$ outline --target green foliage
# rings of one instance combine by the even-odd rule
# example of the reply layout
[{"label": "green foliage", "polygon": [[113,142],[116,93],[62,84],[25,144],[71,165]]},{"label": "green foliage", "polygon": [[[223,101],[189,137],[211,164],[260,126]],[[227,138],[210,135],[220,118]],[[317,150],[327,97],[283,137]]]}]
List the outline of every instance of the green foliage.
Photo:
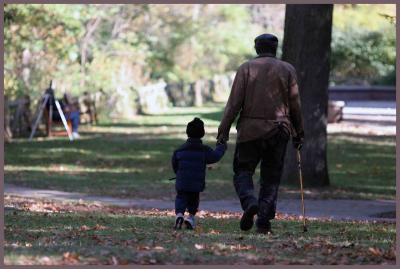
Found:
[{"label": "green foliage", "polygon": [[6,94],[13,95],[20,95],[28,93],[35,93],[38,87],[42,88],[48,85],[49,81],[52,77],[53,70],[60,70],[64,66],[59,66],[60,61],[64,61],[64,65],[72,63],[67,57],[76,50],[76,34],[79,29],[72,19],[67,16],[68,12],[63,13],[55,8],[49,8],[42,5],[13,5],[7,4],[4,9],[5,15],[4,42],[5,52],[4,83]]},{"label": "green foliage", "polygon": [[[200,78],[209,78],[214,75],[236,70],[241,63],[254,55],[253,42],[255,36],[265,31],[261,22],[254,19],[254,15],[248,5],[149,5],[145,4],[125,5],[86,5],[6,4],[4,8],[4,42],[5,50],[4,79],[5,93],[12,98],[25,94],[35,98],[45,89],[52,78],[56,83],[56,92],[69,91],[77,95],[85,91],[98,91],[101,87],[105,92],[126,91],[158,80],[191,82]],[[361,79],[371,83],[393,84],[395,80],[395,27],[393,23],[394,5],[335,5],[332,50],[332,80],[336,83],[357,79]],[[282,29],[267,28],[271,32],[282,32],[283,25],[273,21],[273,25]]]},{"label": "green foliage", "polygon": [[[159,79],[170,81],[189,81],[236,69],[239,64],[252,53],[251,41],[258,26],[251,25],[248,11],[244,6],[224,5],[117,5],[110,7],[106,5],[9,5],[5,6],[5,46],[6,50],[5,79],[6,94],[16,96],[28,93],[36,95],[40,94],[47,85],[50,79],[54,79],[59,91],[69,91],[76,94],[86,91],[96,91],[102,88],[107,92],[112,92],[119,88],[124,90],[137,87]],[[30,57],[27,63],[23,63],[22,56],[29,51]]]},{"label": "green foliage", "polygon": [[331,60],[332,71],[331,76],[334,83],[375,83],[395,85],[396,40],[395,26],[389,16],[395,11],[395,5],[335,5],[334,18],[334,25],[332,39],[332,62]]}]

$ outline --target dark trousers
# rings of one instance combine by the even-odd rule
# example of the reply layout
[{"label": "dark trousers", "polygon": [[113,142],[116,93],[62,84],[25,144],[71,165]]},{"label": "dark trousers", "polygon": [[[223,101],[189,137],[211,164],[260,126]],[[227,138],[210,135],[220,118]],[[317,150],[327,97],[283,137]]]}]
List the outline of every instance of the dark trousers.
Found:
[{"label": "dark trousers", "polygon": [[[257,227],[266,227],[269,220],[275,217],[278,190],[284,162],[284,158],[289,135],[287,131],[283,129],[278,129],[271,137],[241,143],[237,143],[235,151],[233,167],[234,171],[234,186],[241,203],[242,209],[245,210],[252,204],[258,204],[259,210],[256,223]],[[257,166],[261,160],[260,175],[260,188],[258,201],[254,194],[253,175]]]},{"label": "dark trousers", "polygon": [[195,192],[177,191],[177,193],[175,203],[175,212],[176,214],[180,213],[184,214],[187,208],[189,214],[195,215],[197,213],[199,204],[199,192]]},{"label": "dark trousers", "polygon": [[[72,131],[74,132],[78,132],[78,130],[80,122],[80,112],[78,111],[71,111],[73,112],[64,113],[66,121],[71,120],[72,127]],[[58,112],[53,110],[53,120],[61,121],[61,117],[59,113]]]},{"label": "dark trousers", "polygon": [[77,133],[79,125],[80,121],[80,112],[78,111],[71,111],[73,112],[66,113],[66,120],[71,120],[72,126],[72,131]]}]

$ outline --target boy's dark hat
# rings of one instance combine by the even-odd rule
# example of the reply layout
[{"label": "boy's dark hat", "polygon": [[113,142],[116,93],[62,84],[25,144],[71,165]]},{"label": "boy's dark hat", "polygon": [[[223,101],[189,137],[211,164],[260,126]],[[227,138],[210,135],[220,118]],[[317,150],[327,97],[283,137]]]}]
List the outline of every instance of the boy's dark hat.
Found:
[{"label": "boy's dark hat", "polygon": [[201,138],[203,137],[205,133],[204,126],[204,122],[200,119],[196,117],[192,120],[192,121],[187,124],[186,132],[189,138]]}]

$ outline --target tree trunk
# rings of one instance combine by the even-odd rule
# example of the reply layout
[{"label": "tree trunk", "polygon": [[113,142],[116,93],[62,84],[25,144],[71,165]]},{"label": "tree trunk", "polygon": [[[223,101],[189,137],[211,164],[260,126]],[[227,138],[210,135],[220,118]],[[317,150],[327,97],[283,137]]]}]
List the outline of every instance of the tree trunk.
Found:
[{"label": "tree trunk", "polygon": [[[333,4],[325,5],[287,5],[286,8],[283,51],[282,59],[290,63],[296,68],[304,120],[305,139],[303,147],[301,151],[302,163],[302,171],[305,186],[313,187],[328,186],[329,182],[327,162],[327,125],[328,91],[330,64],[332,22]],[[295,151],[290,143],[287,150],[284,173],[281,181],[293,184],[298,184],[299,178]]]},{"label": "tree trunk", "polygon": [[81,76],[80,85],[81,89],[85,89],[86,77],[86,72],[87,52],[88,48],[90,40],[91,40],[92,36],[99,25],[101,21],[101,17],[96,17],[96,18],[89,20],[89,21],[86,26],[86,31],[81,41],[81,45],[80,49],[81,53],[80,58],[81,56]]},{"label": "tree trunk", "polygon": [[203,98],[202,93],[204,86],[203,80],[198,80],[194,82],[194,104],[196,107],[200,107],[203,106]]}]

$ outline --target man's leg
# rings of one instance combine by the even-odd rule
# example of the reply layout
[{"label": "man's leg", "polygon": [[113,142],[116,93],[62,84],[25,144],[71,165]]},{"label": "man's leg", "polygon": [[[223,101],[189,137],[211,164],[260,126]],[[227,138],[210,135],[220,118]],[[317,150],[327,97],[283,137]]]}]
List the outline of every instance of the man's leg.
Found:
[{"label": "man's leg", "polygon": [[74,111],[69,113],[69,119],[71,120],[72,124],[72,132],[77,133],[78,131],[79,126],[80,122],[80,116],[79,111]]},{"label": "man's leg", "polygon": [[259,141],[249,141],[251,142],[239,143],[236,146],[234,157],[234,162],[233,166],[235,175],[234,176],[234,184],[236,192],[240,200],[242,208],[244,212],[241,218],[240,225],[241,230],[249,230],[253,226],[254,220],[254,215],[256,215],[258,211],[258,205],[256,197],[254,195],[254,187],[253,183],[252,176],[257,165],[260,159]]},{"label": "man's leg", "polygon": [[280,132],[272,137],[264,141],[263,149],[263,153],[260,170],[261,176],[260,180],[259,205],[258,217],[256,223],[258,229],[270,229],[270,225],[269,220],[274,219],[276,210],[277,196],[280,183],[281,174],[282,174],[287,143],[289,138],[287,134],[283,132]]},{"label": "man's leg", "polygon": [[259,144],[258,141],[249,141],[251,142],[237,143],[236,145],[233,164],[234,176],[233,180],[235,189],[241,203],[242,209],[245,210],[247,209],[249,205],[256,204],[257,200],[254,194],[254,186],[252,177],[260,159],[260,153],[258,149]]}]

